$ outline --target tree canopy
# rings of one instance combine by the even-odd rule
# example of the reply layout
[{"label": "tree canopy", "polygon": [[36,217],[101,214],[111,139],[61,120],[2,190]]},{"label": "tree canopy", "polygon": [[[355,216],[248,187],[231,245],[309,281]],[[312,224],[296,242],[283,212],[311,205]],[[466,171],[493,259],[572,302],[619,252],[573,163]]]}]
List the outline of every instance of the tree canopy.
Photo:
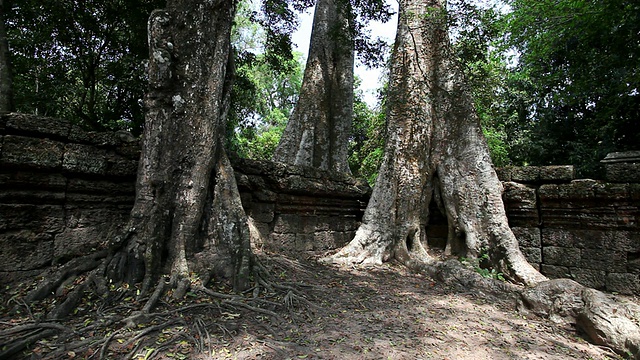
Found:
[{"label": "tree canopy", "polygon": [[125,1],[29,0],[17,1],[9,0],[5,2],[7,30],[9,39],[14,78],[15,107],[17,111],[70,119],[97,130],[124,128],[139,133],[143,120],[142,98],[146,87],[145,64],[148,54],[146,23],[152,9],[161,7],[165,2],[158,0]]},{"label": "tree canopy", "polygon": [[519,66],[516,70],[520,77],[525,79],[530,91],[527,111],[524,125],[530,128],[530,145],[526,155],[527,162],[533,164],[575,164],[587,175],[597,174],[597,162],[609,152],[636,149],[640,141],[640,42],[640,3],[633,1],[620,0],[604,1],[549,1],[515,0],[510,2],[514,10],[509,16],[508,29],[510,42],[520,53]]}]

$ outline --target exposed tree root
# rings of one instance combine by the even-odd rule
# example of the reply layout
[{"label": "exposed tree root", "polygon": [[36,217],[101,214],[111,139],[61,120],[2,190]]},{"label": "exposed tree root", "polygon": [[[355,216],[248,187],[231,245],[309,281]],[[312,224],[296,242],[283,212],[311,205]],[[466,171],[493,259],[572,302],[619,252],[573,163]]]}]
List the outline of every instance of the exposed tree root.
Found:
[{"label": "exposed tree root", "polygon": [[[200,352],[205,351],[211,347],[213,339],[233,335],[238,331],[237,318],[252,314],[263,322],[291,326],[295,317],[302,315],[307,316],[307,310],[316,307],[305,295],[300,286],[274,282],[266,267],[256,262],[253,279],[255,286],[242,294],[234,294],[225,286],[223,292],[207,287],[196,279],[162,277],[151,293],[143,297],[137,287],[123,283],[106,285],[105,265],[111,259],[101,254],[88,257],[91,265],[82,265],[76,261],[65,265],[24,297],[36,299],[46,293],[42,300],[32,300],[28,303],[17,295],[11,298],[11,302],[20,305],[20,313],[14,308],[13,314],[24,318],[24,322],[16,321],[0,323],[0,358],[12,358],[37,350],[37,357],[54,359],[67,356],[71,352],[82,358],[134,358],[142,353],[148,358],[186,344]],[[65,316],[72,313],[77,314],[71,318]],[[22,306],[30,308],[26,313]],[[103,285],[105,292],[99,291]]]},{"label": "exposed tree root", "polygon": [[70,278],[85,273],[94,269],[101,265],[102,261],[100,261],[108,255],[108,250],[103,250],[89,255],[71,260],[51,275],[26,297],[25,302],[31,302],[37,300],[41,300],[51,295],[63,283]]}]

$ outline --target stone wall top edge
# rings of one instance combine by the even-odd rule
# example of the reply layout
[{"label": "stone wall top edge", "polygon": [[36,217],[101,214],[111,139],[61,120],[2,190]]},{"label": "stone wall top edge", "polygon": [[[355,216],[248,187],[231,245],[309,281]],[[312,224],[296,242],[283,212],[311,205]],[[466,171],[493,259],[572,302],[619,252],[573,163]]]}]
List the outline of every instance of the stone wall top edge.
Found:
[{"label": "stone wall top edge", "polygon": [[292,165],[265,160],[245,159],[232,156],[230,158],[233,168],[239,173],[247,175],[258,175],[277,178],[298,177],[311,180],[320,180],[333,183],[340,183],[342,187],[354,189],[354,191],[368,194],[370,191],[370,187],[364,179],[356,178],[350,174],[331,171],[327,171],[309,167]]},{"label": "stone wall top edge", "polygon": [[86,130],[81,126],[64,119],[29,114],[17,113],[5,113],[0,115],[0,135],[6,134],[37,137],[50,138],[66,142],[70,142],[93,145],[99,147],[105,147],[116,148],[120,146],[136,146],[140,141],[127,131],[105,131],[103,132]]}]

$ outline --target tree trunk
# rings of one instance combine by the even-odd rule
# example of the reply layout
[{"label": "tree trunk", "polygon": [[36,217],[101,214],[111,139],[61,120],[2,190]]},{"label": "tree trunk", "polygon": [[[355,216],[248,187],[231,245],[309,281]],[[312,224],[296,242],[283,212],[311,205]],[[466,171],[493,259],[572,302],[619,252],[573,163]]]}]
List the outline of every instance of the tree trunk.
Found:
[{"label": "tree trunk", "polygon": [[13,111],[12,77],[10,65],[10,58],[7,35],[4,22],[6,12],[4,8],[4,0],[0,0],[0,113]]},{"label": "tree trunk", "polygon": [[327,170],[349,172],[348,161],[348,139],[353,117],[353,85],[354,47],[348,20],[350,16],[348,9],[337,8],[336,0],[318,0],[315,12],[309,52],[299,99],[274,155],[272,160],[291,164],[310,166]]},{"label": "tree trunk", "polygon": [[139,164],[135,204],[131,214],[126,249],[111,261],[110,272],[112,276],[131,282],[142,281],[143,293],[147,292],[165,275],[170,275],[172,284],[185,292],[184,282],[195,271],[205,283],[212,277],[231,280],[236,290],[245,287],[252,264],[247,220],[241,204],[233,172],[222,146],[222,138],[227,114],[231,75],[230,34],[236,4],[235,0],[206,1],[202,0],[169,0],[166,10],[157,10],[152,13],[149,24],[150,53],[149,72],[149,90],[145,100],[147,111],[141,159]]},{"label": "tree trunk", "polygon": [[487,258],[493,268],[519,283],[534,284],[546,278],[530,266],[521,253],[514,235],[509,228],[502,200],[502,187],[493,168],[486,143],[469,92],[465,87],[461,71],[454,63],[447,32],[445,0],[416,1],[406,0],[400,2],[398,29],[392,59],[388,101],[388,136],[383,163],[361,226],[352,242],[333,257],[331,261],[353,263],[380,263],[394,257],[409,265],[434,263],[435,259],[429,254],[425,230],[429,219],[429,205],[432,200],[437,201],[449,220],[449,234],[445,254],[473,259]]}]

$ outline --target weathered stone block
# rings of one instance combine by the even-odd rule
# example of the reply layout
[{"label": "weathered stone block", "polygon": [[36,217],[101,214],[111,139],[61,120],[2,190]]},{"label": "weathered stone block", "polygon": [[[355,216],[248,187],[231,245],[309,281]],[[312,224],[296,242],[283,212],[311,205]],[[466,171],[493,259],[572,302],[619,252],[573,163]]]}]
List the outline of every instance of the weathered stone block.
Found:
[{"label": "weathered stone block", "polygon": [[253,203],[250,208],[248,212],[256,221],[266,223],[270,223],[274,218],[275,203]]},{"label": "weathered stone block", "polygon": [[66,144],[63,165],[64,170],[74,173],[79,173],[95,175],[102,175],[106,174],[107,163],[105,150],[96,148],[92,146],[79,144]]},{"label": "weathered stone block", "polygon": [[313,234],[316,230],[318,219],[316,216],[312,216],[306,215],[304,216],[300,216],[299,231],[300,232],[302,233]]},{"label": "weathered stone block", "polygon": [[630,258],[628,253],[627,268],[627,272],[635,274],[640,274],[640,253],[636,254],[632,254],[634,255]]},{"label": "weathered stone block", "polygon": [[[575,171],[573,165],[562,165],[558,166],[535,166],[513,167],[509,168],[508,173],[509,181],[528,183],[555,182],[567,182],[575,179]],[[501,180],[506,181],[501,178]]]},{"label": "weathered stone block", "polygon": [[25,132],[47,136],[47,135],[62,138],[67,138],[71,127],[71,122],[63,119],[52,118],[28,114],[16,113],[4,114],[3,116],[6,120],[6,128],[19,132]]},{"label": "weathered stone block", "polygon": [[631,201],[631,205],[638,207],[640,206],[640,183],[633,183],[629,184],[630,197]]},{"label": "weathered stone block", "polygon": [[568,267],[561,266],[557,266],[545,264],[540,264],[540,272],[548,277],[553,279],[558,278],[570,278],[570,271]]},{"label": "weathered stone block", "polygon": [[314,249],[315,245],[315,239],[314,234],[297,234],[295,240],[295,250],[304,251],[311,251]]},{"label": "weathered stone block", "polygon": [[634,294],[632,293],[640,294],[640,275],[636,274],[620,273],[608,273],[606,281],[606,291],[617,292],[623,294]]},{"label": "weathered stone block", "polygon": [[253,191],[252,194],[256,200],[263,202],[272,202],[272,203],[276,202],[277,198],[277,194],[274,192],[269,190],[263,189],[258,189],[260,190]]},{"label": "weathered stone block", "polygon": [[529,263],[541,264],[542,260],[542,252],[540,248],[531,248],[523,247],[522,246],[521,251]]},{"label": "weathered stone block", "polygon": [[69,140],[73,142],[80,143],[88,143],[96,146],[103,147],[113,147],[117,146],[122,142],[120,138],[113,132],[104,132],[88,131],[77,125],[72,125],[69,135]]},{"label": "weathered stone block", "polygon": [[525,166],[521,167],[511,167],[511,180],[515,182],[532,183],[539,181],[540,168],[536,166]]},{"label": "weathered stone block", "polygon": [[559,266],[578,266],[581,257],[580,250],[575,248],[559,247],[548,246],[542,248],[542,252],[543,260],[544,264]]},{"label": "weathered stone block", "polygon": [[0,173],[0,186],[4,189],[19,188],[37,190],[62,190],[66,189],[67,183],[67,178],[61,174],[53,173],[44,173],[24,171],[14,171],[16,172],[4,173]]},{"label": "weathered stone block", "polygon": [[640,162],[636,163],[623,163],[605,164],[605,179],[610,182],[626,183],[627,182],[636,183],[640,182]]},{"label": "weathered stone block", "polygon": [[505,208],[511,226],[526,227],[534,227],[539,225],[540,219],[538,211],[536,191],[534,187],[529,186],[512,182],[504,183],[505,190],[503,198],[504,198]]},{"label": "weathered stone block", "polygon": [[512,166],[507,166],[505,167],[501,167],[495,168],[496,173],[500,181],[504,182],[508,182],[512,181]]},{"label": "weathered stone block", "polygon": [[313,234],[313,250],[322,250],[335,249],[340,241],[336,241],[336,235],[340,233],[332,231],[319,231]]},{"label": "weathered stone block", "polygon": [[128,195],[133,196],[135,193],[135,184],[131,181],[119,181],[97,180],[92,180],[76,178],[70,178],[68,184],[68,191],[74,193],[86,193],[91,195],[100,194],[107,194],[105,197],[116,195]]},{"label": "weathered stone block", "polygon": [[280,214],[275,217],[274,233],[281,234],[297,233],[300,228],[300,216],[293,214]]},{"label": "weathered stone block", "polygon": [[574,166],[570,165],[562,165],[558,166],[544,166],[540,167],[539,176],[540,181],[545,182],[566,182],[571,181],[575,179],[575,171]]},{"label": "weathered stone block", "polygon": [[581,254],[581,259],[578,266],[585,269],[591,269],[612,272],[622,272],[626,271],[626,253],[615,248],[610,249],[582,249]]},{"label": "weathered stone block", "polygon": [[542,235],[542,245],[547,246],[574,247],[581,249],[587,248],[592,249],[610,249],[615,248],[623,250],[628,249],[631,241],[631,232],[627,231],[604,230],[592,229],[562,229],[544,228],[541,233]]},{"label": "weathered stone block", "polygon": [[539,248],[542,246],[541,235],[541,230],[536,227],[512,227],[511,229],[519,243],[520,247],[529,248]]},{"label": "weathered stone block", "polygon": [[340,219],[336,217],[333,218],[328,216],[319,216],[316,221],[315,231],[328,231],[333,230],[340,231],[340,229],[341,219]]},{"label": "weathered stone block", "polygon": [[20,230],[7,232],[0,234],[0,264],[0,271],[20,271],[37,269],[50,265],[53,259],[53,235],[39,231],[25,230]]},{"label": "weathered stone block", "polygon": [[572,278],[579,283],[583,285],[597,289],[604,289],[606,282],[606,272],[598,270],[577,268],[571,268],[570,270]]},{"label": "weathered stone block", "polygon": [[0,204],[0,231],[25,230],[31,230],[35,233],[54,233],[61,232],[64,227],[64,209],[62,205],[45,205],[23,204]]},{"label": "weathered stone block", "polygon": [[5,136],[0,164],[41,169],[53,169],[60,168],[62,163],[64,144],[60,142],[46,139],[41,139],[18,136]]},{"label": "weathered stone block", "polygon": [[113,154],[109,154],[106,160],[107,162],[106,175],[120,177],[128,177],[135,178],[137,172],[138,164],[138,160],[133,160],[119,155]]},{"label": "weathered stone block", "polygon": [[296,242],[296,233],[279,234],[281,233],[271,233],[271,240],[269,243],[274,245],[274,247],[269,247],[269,249],[277,250],[281,250],[294,249]]},{"label": "weathered stone block", "polygon": [[631,199],[630,192],[629,184],[603,183],[597,183],[595,187],[595,200],[601,204],[605,203],[609,206],[622,206],[630,204]]}]

